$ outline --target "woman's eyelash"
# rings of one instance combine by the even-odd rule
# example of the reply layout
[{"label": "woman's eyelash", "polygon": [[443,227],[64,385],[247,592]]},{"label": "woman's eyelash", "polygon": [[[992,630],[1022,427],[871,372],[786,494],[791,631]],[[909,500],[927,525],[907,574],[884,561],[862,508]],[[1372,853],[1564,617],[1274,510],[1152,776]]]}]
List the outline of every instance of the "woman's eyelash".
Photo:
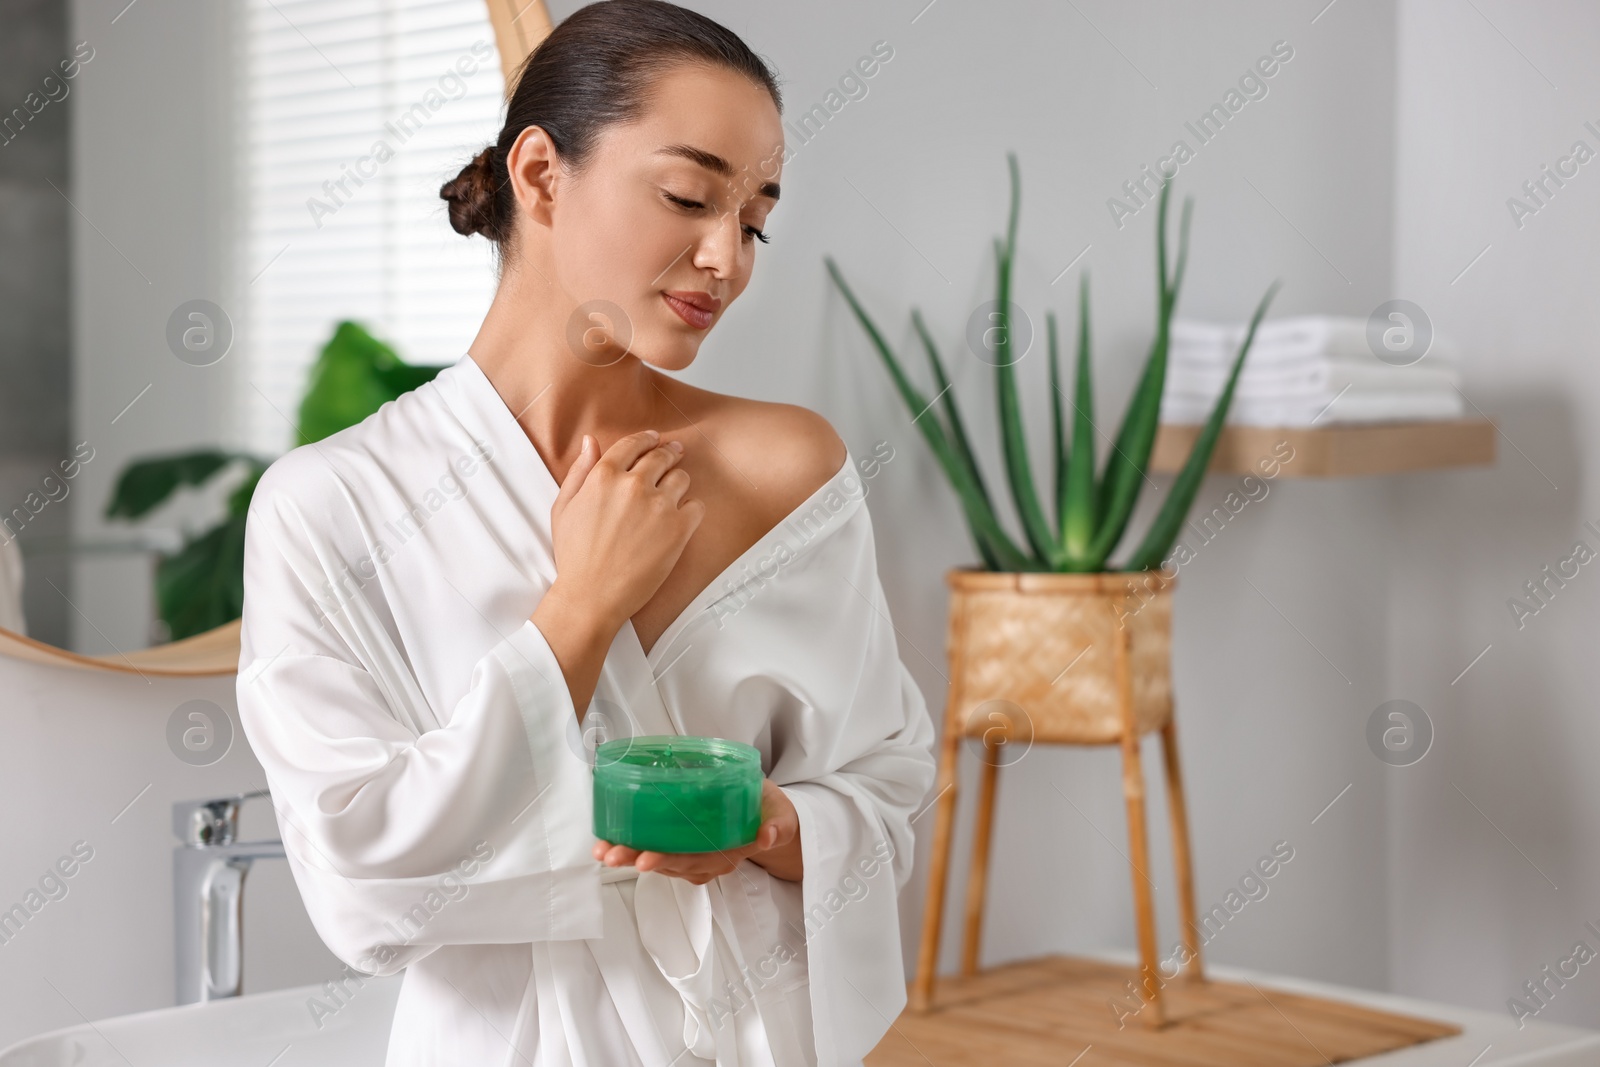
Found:
[{"label": "woman's eyelash", "polygon": [[[677,196],[670,193],[665,193],[666,198],[672,202],[689,209],[702,209],[706,206],[702,203]],[[746,233],[764,243],[770,243],[770,236],[765,232],[753,226],[745,225],[744,229]]]}]

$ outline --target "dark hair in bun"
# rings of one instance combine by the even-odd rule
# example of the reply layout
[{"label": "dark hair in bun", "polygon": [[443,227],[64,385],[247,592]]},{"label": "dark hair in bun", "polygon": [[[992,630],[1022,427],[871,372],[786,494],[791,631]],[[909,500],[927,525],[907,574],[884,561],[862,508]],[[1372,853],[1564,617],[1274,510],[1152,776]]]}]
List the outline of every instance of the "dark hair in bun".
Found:
[{"label": "dark hair in bun", "polygon": [[709,18],[665,0],[604,0],[584,6],[564,20],[531,52],[514,76],[515,89],[507,103],[506,118],[496,143],[482,150],[440,189],[453,228],[462,235],[484,234],[503,256],[512,235],[516,203],[506,167],[506,153],[527,126],[543,127],[568,167],[577,172],[587,163],[601,131],[609,125],[633,121],[645,110],[654,81],[670,67],[689,61],[738,71],[766,89],[781,112],[781,97],[773,72],[736,34]]},{"label": "dark hair in bun", "polygon": [[453,229],[464,235],[483,232],[493,240],[492,217],[494,195],[493,176],[495,146],[489,146],[481,151],[451,180],[441,187],[440,196],[448,202],[449,219]]}]

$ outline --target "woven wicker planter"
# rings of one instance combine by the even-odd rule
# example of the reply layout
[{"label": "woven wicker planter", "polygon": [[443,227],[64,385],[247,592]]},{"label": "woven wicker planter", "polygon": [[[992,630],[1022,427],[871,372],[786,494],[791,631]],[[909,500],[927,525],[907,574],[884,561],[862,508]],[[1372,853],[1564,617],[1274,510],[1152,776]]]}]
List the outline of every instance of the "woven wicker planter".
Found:
[{"label": "woven wicker planter", "polygon": [[946,574],[951,593],[948,638],[952,711],[962,716],[966,736],[982,736],[1007,718],[1006,702],[1017,706],[1026,718],[1005,741],[1089,744],[1115,743],[1123,732],[1123,686],[1130,686],[1135,721],[1140,735],[1166,724],[1173,707],[1170,662],[1171,579],[1157,572],[1075,574],[995,572],[954,568]]}]

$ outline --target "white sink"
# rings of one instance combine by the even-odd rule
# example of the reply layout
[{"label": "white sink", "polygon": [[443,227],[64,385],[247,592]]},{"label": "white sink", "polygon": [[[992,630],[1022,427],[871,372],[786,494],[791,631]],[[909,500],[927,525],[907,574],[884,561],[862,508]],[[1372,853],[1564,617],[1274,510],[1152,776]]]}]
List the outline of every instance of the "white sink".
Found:
[{"label": "white sink", "polygon": [[331,1007],[335,1004],[320,986],[305,986],[122,1016],[44,1033],[0,1050],[0,1067],[264,1067],[382,1067],[402,975],[369,979],[358,989],[352,989],[342,1008],[318,1020],[307,1003],[314,998]]}]

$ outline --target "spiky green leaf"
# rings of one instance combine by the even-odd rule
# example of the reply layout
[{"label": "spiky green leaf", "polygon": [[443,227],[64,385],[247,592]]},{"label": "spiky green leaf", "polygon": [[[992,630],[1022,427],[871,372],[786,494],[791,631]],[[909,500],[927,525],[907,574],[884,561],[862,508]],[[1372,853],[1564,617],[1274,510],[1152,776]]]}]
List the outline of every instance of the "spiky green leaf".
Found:
[{"label": "spiky green leaf", "polygon": [[1035,556],[1042,564],[1052,567],[1059,561],[1060,553],[1037,493],[1028,453],[1025,429],[1015,376],[1015,364],[1019,356],[1014,348],[1010,309],[1011,280],[1020,194],[1020,176],[1014,152],[1008,154],[1011,184],[1011,205],[1005,242],[996,242],[997,269],[996,322],[991,351],[995,361],[998,414],[1006,472],[1019,518],[1027,540]]},{"label": "spiky green leaf", "polygon": [[1071,570],[1092,569],[1099,561],[1091,560],[1090,553],[1098,523],[1096,473],[1094,408],[1090,348],[1089,283],[1087,271],[1081,276],[1080,289],[1079,330],[1073,403],[1074,407],[1073,433],[1065,510],[1062,519],[1063,542],[1067,568]]},{"label": "spiky green leaf", "polygon": [[1145,570],[1160,566],[1168,556],[1202,483],[1217,441],[1223,428],[1243,365],[1252,345],[1257,328],[1280,284],[1275,281],[1265,293],[1254,313],[1225,385],[1173,485],[1141,543],[1126,564],[1126,570]]},{"label": "spiky green leaf", "polygon": [[1177,268],[1171,282],[1165,277],[1166,251],[1166,211],[1171,181],[1162,184],[1157,217],[1158,263],[1163,273],[1158,279],[1158,330],[1143,372],[1130,400],[1106,466],[1099,492],[1100,523],[1084,564],[1091,570],[1101,569],[1123,535],[1143,485],[1158,428],[1161,398],[1165,383],[1171,320],[1177,299],[1187,255],[1190,203],[1186,202],[1181,219]]},{"label": "spiky green leaf", "polygon": [[989,494],[976,456],[972,448],[952,385],[933,339],[918,309],[912,308],[913,324],[923,344],[938,391],[936,398],[941,405],[948,423],[949,435],[955,454],[963,460],[986,506],[993,510]]},{"label": "spiky green leaf", "polygon": [[1039,568],[1015,544],[1000,525],[982,490],[951,444],[930,403],[910,380],[869,314],[844,279],[836,263],[829,257],[824,257],[827,269],[878,353],[920,432],[958,494],[972,537],[985,561],[992,569],[1031,570]]},{"label": "spiky green leaf", "polygon": [[1052,428],[1054,503],[1058,529],[1065,530],[1066,498],[1069,458],[1064,410],[1064,396],[1060,374],[1056,318],[1053,312],[1046,312],[1047,325]]}]

